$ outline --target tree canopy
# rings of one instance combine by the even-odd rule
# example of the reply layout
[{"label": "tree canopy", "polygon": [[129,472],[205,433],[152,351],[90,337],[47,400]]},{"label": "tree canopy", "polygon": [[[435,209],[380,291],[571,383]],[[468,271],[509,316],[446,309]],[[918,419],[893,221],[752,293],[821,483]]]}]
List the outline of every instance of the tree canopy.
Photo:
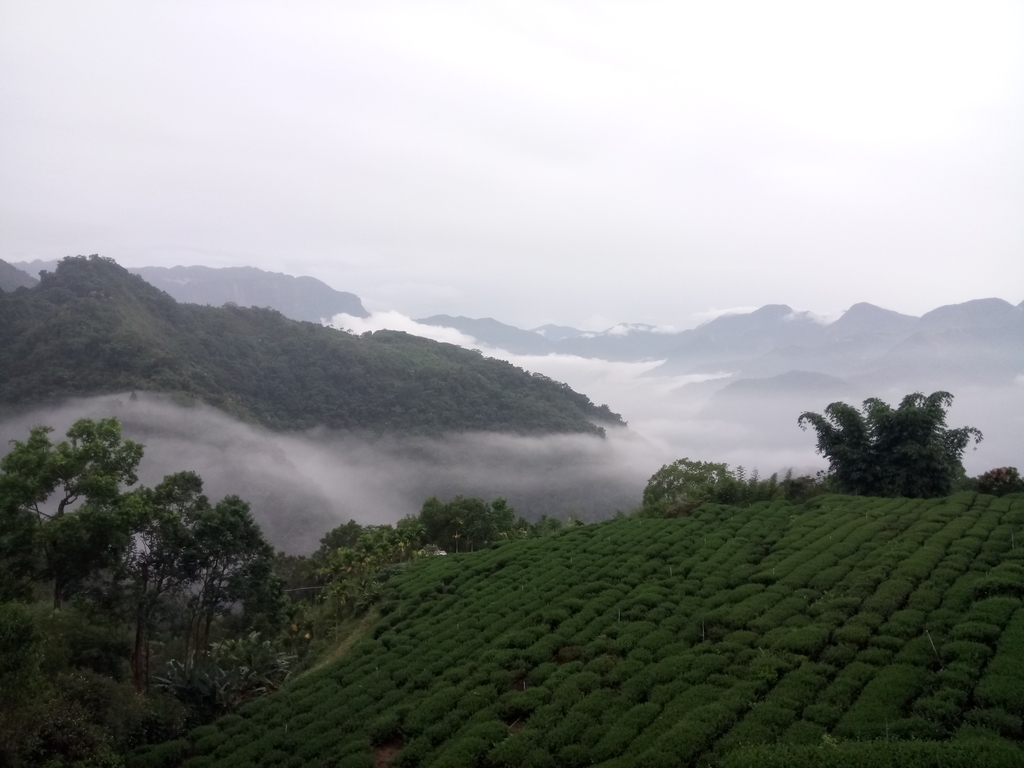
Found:
[{"label": "tree canopy", "polygon": [[50,582],[54,609],[63,609],[66,598],[82,596],[113,615],[128,617],[135,626],[135,649],[131,661],[137,689],[142,689],[149,670],[144,649],[158,610],[174,602],[184,623],[185,654],[209,647],[212,621],[241,605],[247,618],[280,612],[281,583],[273,573],[274,552],[251,515],[248,503],[232,495],[212,505],[202,492],[202,478],[190,471],[168,476],[155,488],[126,489],[137,482],[136,470],[143,455],[143,445],[121,437],[120,423],[114,418],[96,421],[80,419],[68,431],[66,440],[53,444],[49,427],[34,427],[26,441],[17,441],[0,463],[0,599],[28,598],[34,584]]},{"label": "tree canopy", "polygon": [[705,502],[746,506],[755,502],[777,500],[802,501],[831,490],[823,477],[793,476],[792,470],[787,471],[781,481],[776,473],[763,479],[756,469],[748,474],[742,465],[732,470],[727,463],[706,462],[682,458],[663,466],[651,476],[644,490],[640,510],[641,516],[687,516]]},{"label": "tree canopy", "polygon": [[797,420],[801,428],[813,427],[817,435],[817,450],[828,459],[832,476],[840,492],[858,495],[918,498],[931,498],[950,494],[965,474],[961,459],[968,444],[981,442],[982,433],[974,427],[947,428],[946,415],[954,396],[942,390],[926,396],[921,393],[908,394],[895,409],[878,398],[865,399],[862,410],[842,402],[830,403],[821,414],[805,411]]},{"label": "tree canopy", "polygon": [[117,552],[127,544],[128,529],[120,512],[121,486],[137,483],[136,470],[142,456],[142,446],[130,440],[122,440],[120,426],[116,419],[91,420],[82,418],[67,431],[67,440],[54,444],[49,440],[50,427],[33,428],[27,441],[15,441],[12,449],[0,462],[0,521],[4,531],[0,540],[0,560],[11,560],[11,567],[25,575],[49,578],[52,582],[54,607],[60,609],[65,589],[116,559]]}]

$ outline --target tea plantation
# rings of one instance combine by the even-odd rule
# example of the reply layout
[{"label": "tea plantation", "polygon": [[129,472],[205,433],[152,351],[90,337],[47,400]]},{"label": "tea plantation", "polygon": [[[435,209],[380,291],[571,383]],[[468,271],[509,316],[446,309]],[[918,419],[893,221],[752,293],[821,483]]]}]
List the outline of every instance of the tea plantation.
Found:
[{"label": "tea plantation", "polygon": [[506,542],[483,552],[417,560],[396,580],[373,631],[338,662],[300,677],[282,690],[180,740],[150,748],[132,758],[137,765],[236,766],[604,766],[608,768],[679,766],[1020,766],[1024,702],[1024,495],[995,497],[965,493],[945,499],[917,500],[824,496],[800,506],[767,502],[744,509],[705,505],[683,520],[626,518],[568,529],[552,538]]}]

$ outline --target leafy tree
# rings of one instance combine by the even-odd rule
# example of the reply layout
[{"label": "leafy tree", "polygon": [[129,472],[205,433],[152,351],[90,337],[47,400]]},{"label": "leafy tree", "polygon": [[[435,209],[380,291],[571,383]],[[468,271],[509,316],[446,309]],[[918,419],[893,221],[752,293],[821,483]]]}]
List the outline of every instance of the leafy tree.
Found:
[{"label": "leafy tree", "polygon": [[832,481],[823,470],[818,471],[815,476],[808,475],[794,476],[791,469],[786,472],[783,479],[779,484],[787,501],[798,503],[802,503],[816,496],[833,492]]},{"label": "leafy tree", "polygon": [[[0,701],[0,765],[107,765],[121,765],[120,755],[138,744],[178,736],[186,721],[205,718],[281,684],[291,662],[271,642],[251,633],[254,628],[275,630],[282,613],[281,584],[272,571],[273,553],[243,501],[231,495],[213,506],[202,492],[202,480],[192,471],[169,476],[154,488],[122,489],[134,484],[143,446],[122,438],[117,420],[80,420],[67,432],[67,440],[53,444],[48,427],[37,427],[0,462]],[[148,691],[150,646],[173,650],[176,636],[180,630],[186,645],[180,662],[192,689],[213,681],[223,693],[213,706],[183,695],[187,707],[158,691]],[[34,581],[52,579],[54,612],[28,608],[8,600],[32,601]],[[131,684],[123,677],[129,661],[132,671]],[[250,633],[247,639],[234,641],[240,632]],[[134,651],[129,634],[134,629]]]},{"label": "leafy tree", "polygon": [[359,540],[363,533],[363,527],[353,520],[349,521],[327,532],[320,540],[320,546],[314,557],[326,557],[338,548],[353,548]]},{"label": "leafy tree", "polygon": [[645,489],[639,515],[658,517],[668,516],[673,517],[689,515],[706,501],[743,507],[760,501],[783,500],[800,502],[832,490],[824,477],[794,476],[790,469],[780,482],[776,473],[763,480],[756,469],[749,474],[742,465],[732,469],[725,463],[703,462],[683,458],[664,466],[651,477]]},{"label": "leafy tree", "polygon": [[446,503],[433,496],[424,502],[419,518],[424,528],[424,541],[451,552],[470,551],[484,547],[497,540],[503,533],[514,529],[516,521],[514,510],[505,499],[500,497],[489,505],[478,497],[457,496],[451,501]]},{"label": "leafy tree", "polygon": [[732,478],[727,464],[697,461],[683,458],[669,464],[665,465],[650,478],[643,492],[642,502],[644,509],[666,508],[684,502],[702,502],[710,498],[714,487]]},{"label": "leafy tree", "polygon": [[564,528],[564,523],[560,518],[543,515],[531,528],[531,534],[540,538],[554,534],[560,531]]},{"label": "leafy tree", "polygon": [[940,391],[927,396],[917,393],[906,395],[896,409],[877,398],[866,399],[861,410],[842,402],[835,402],[826,407],[824,414],[806,412],[800,415],[798,423],[803,430],[809,425],[817,432],[817,451],[829,459],[830,472],[841,492],[858,495],[921,498],[949,495],[964,472],[961,461],[964,450],[972,442],[981,442],[982,433],[974,427],[946,428],[946,412],[953,400],[951,393]]},{"label": "leafy tree", "polygon": [[[119,421],[112,418],[98,421],[80,419],[67,432],[67,440],[54,445],[49,439],[50,427],[35,427],[26,442],[14,441],[14,448],[0,460],[0,514],[5,528],[13,532],[6,540],[8,546],[17,546],[16,567],[27,576],[52,579],[54,608],[60,609],[67,590],[115,561],[128,542],[128,526],[120,507],[122,485],[134,485],[137,481],[136,469],[142,456],[143,446],[130,440],[122,440]],[[41,555],[42,567],[32,568],[32,559]]]},{"label": "leafy tree", "polygon": [[154,489],[141,488],[131,496],[133,538],[122,563],[120,575],[124,581],[135,624],[135,635],[132,659],[133,680],[137,691],[144,690],[149,668],[148,641],[155,615],[164,597],[171,594],[183,595],[192,580],[195,563],[195,544],[190,524],[201,510],[210,506],[202,491],[202,479],[193,472],[181,472],[167,477]]},{"label": "leafy tree", "polygon": [[191,546],[185,557],[190,579],[188,648],[204,649],[209,645],[211,625],[216,617],[226,615],[240,602],[249,621],[260,615],[278,621],[282,607],[281,583],[273,571],[274,550],[266,540],[251,514],[249,504],[236,496],[228,496],[215,505],[199,505],[187,523],[191,529]]},{"label": "leafy tree", "polygon": [[1003,467],[990,470],[977,477],[977,489],[980,493],[1001,496],[1011,493],[1024,492],[1024,481],[1015,467]]},{"label": "leafy tree", "polygon": [[424,528],[415,516],[402,519],[395,527],[388,525],[362,527],[362,534],[352,547],[339,547],[327,556],[325,566],[320,569],[320,575],[327,581],[323,597],[337,615],[365,609],[380,595],[381,587],[393,571],[419,555]]}]

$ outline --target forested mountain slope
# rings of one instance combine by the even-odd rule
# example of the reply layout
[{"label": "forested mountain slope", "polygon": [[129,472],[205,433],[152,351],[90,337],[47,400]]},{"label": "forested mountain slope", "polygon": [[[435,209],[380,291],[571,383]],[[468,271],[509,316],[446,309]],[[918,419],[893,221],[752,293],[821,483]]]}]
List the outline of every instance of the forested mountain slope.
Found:
[{"label": "forested mountain slope", "polygon": [[293,321],[272,310],[235,307],[218,308],[179,303],[107,258],[77,257],[65,259],[34,288],[0,297],[0,406],[15,407],[44,403],[70,396],[83,396],[139,389],[178,393],[274,428],[299,429],[323,425],[334,428],[431,433],[448,431],[491,430],[525,433],[601,433],[594,421],[620,425],[621,418],[562,384],[468,350],[396,332],[379,332],[361,338],[317,324]]},{"label": "forested mountain slope", "polygon": [[236,766],[373,765],[410,766],[600,766],[619,768],[647,766],[995,766],[1024,764],[1019,746],[1024,700],[1024,496],[990,497],[966,493],[945,499],[917,500],[824,496],[800,506],[777,503],[740,508],[706,505],[682,520],[626,518],[575,528],[545,539],[505,542],[482,552],[420,559],[392,581],[377,624],[344,658],[183,739],[137,754],[137,765]]},{"label": "forested mountain slope", "polygon": [[30,287],[38,283],[38,280],[27,273],[0,259],[0,292],[11,292],[15,290],[19,287]]},{"label": "forested mountain slope", "polygon": [[[337,291],[318,279],[307,276],[295,276],[248,267],[213,268],[204,266],[150,267],[129,268],[129,272],[142,276],[144,280],[167,293],[178,302],[220,306],[228,302],[242,306],[270,307],[293,319],[317,322],[341,313],[362,318],[368,315],[358,296],[349,292]],[[31,262],[19,262],[14,265],[28,274],[37,275],[43,270],[54,271],[60,262],[36,260]]]}]

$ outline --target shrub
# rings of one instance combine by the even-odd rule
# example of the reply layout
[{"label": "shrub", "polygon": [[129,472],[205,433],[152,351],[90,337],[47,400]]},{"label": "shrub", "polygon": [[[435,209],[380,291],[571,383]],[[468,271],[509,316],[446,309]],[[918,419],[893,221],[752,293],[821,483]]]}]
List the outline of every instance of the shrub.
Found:
[{"label": "shrub", "polygon": [[856,660],[860,662],[873,665],[877,667],[883,667],[891,662],[893,655],[891,651],[885,649],[872,647],[861,651],[856,655]]},{"label": "shrub", "polygon": [[933,667],[941,664],[941,660],[932,644],[932,640],[926,635],[922,635],[906,642],[893,659],[898,663],[910,664],[921,667]]},{"label": "shrub", "polygon": [[773,630],[766,634],[764,640],[767,646],[776,650],[808,656],[816,655],[827,643],[829,636],[829,630],[825,627],[811,625],[795,629],[783,628]]},{"label": "shrub", "polygon": [[975,709],[967,713],[966,718],[968,722],[993,731],[1007,737],[1017,738],[1021,735],[1022,730],[1020,717],[1012,715],[1000,708]]},{"label": "shrub", "polygon": [[956,640],[965,640],[974,641],[980,643],[994,643],[1000,636],[1003,630],[998,626],[984,622],[974,621],[968,621],[954,626],[951,633],[952,637]]},{"label": "shrub", "polygon": [[977,673],[984,665],[992,655],[992,650],[987,646],[976,642],[966,641],[953,641],[943,645],[940,650],[941,655],[944,660],[954,660],[966,665]]},{"label": "shrub", "polygon": [[824,665],[807,662],[797,669],[785,675],[765,699],[773,704],[799,712],[814,700],[820,690],[828,684],[828,668]]},{"label": "shrub", "polygon": [[923,610],[908,609],[895,612],[881,628],[882,633],[906,640],[919,634],[924,624],[925,614]]},{"label": "shrub", "polygon": [[930,721],[941,724],[947,727],[951,727],[957,723],[962,713],[961,705],[942,697],[934,696],[923,697],[914,702],[912,710],[916,715]]},{"label": "shrub", "polygon": [[673,755],[674,760],[685,763],[709,747],[715,738],[729,727],[737,718],[736,710],[723,704],[711,704],[691,711],[657,740],[657,751]]},{"label": "shrub", "polygon": [[746,715],[735,727],[731,729],[720,745],[723,751],[728,751],[745,746],[771,743],[777,740],[796,718],[796,714],[793,710],[765,702],[754,705]]},{"label": "shrub", "polygon": [[890,742],[851,742],[820,746],[799,746],[755,747],[727,755],[723,761],[724,768],[862,768],[867,765],[876,768],[1021,768],[1024,764],[1024,758],[1018,748],[1004,740],[972,739],[962,741],[942,742],[926,741]]},{"label": "shrub", "polygon": [[881,584],[874,595],[866,599],[863,606],[864,610],[874,612],[887,617],[901,607],[913,590],[913,583],[907,579],[899,578],[894,578]]},{"label": "shrub", "polygon": [[902,664],[897,664],[882,669],[865,687],[858,699],[842,719],[836,730],[837,734],[859,738],[877,738],[889,735],[889,725],[899,719],[902,708],[916,696],[923,686],[925,674],[920,668]]},{"label": "shrub", "polygon": [[837,667],[843,667],[855,658],[857,654],[857,646],[849,643],[840,643],[827,647],[823,652],[820,659],[824,662]]},{"label": "shrub", "polygon": [[904,641],[900,638],[882,634],[878,634],[870,638],[869,643],[870,647],[882,649],[891,653],[897,653],[904,647]]}]

